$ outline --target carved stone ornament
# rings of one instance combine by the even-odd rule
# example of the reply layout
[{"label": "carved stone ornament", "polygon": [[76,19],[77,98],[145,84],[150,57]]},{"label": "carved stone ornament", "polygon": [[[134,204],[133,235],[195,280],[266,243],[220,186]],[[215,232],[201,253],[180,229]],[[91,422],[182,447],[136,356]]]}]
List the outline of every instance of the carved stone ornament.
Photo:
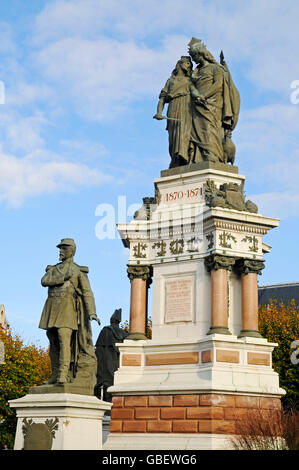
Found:
[{"label": "carved stone ornament", "polygon": [[162,241],[155,242],[152,246],[152,248],[157,249],[156,255],[157,257],[161,257],[165,256],[167,251],[166,248],[167,245],[166,242],[161,240]]},{"label": "carved stone ornament", "polygon": [[248,242],[252,244],[248,246],[249,250],[249,251],[254,252],[258,252],[258,239],[254,236],[246,236],[240,241],[244,242]]},{"label": "carved stone ornament", "polygon": [[171,240],[169,248],[171,253],[174,255],[180,254],[183,253],[184,244],[184,240],[182,239],[177,239],[172,241]]},{"label": "carved stone ornament", "polygon": [[239,273],[242,274],[246,274],[250,273],[261,274],[265,266],[264,261],[251,259],[238,259],[236,263],[236,267]]},{"label": "carved stone ornament", "polygon": [[243,184],[238,185],[237,183],[225,183],[217,187],[213,180],[207,180],[204,186],[206,204],[211,207],[221,207],[230,209],[234,209],[240,211],[244,211],[254,213],[258,213],[258,207],[253,202],[249,200],[245,201],[245,198]]},{"label": "carved stone ornament", "polygon": [[22,430],[24,437],[24,450],[51,450],[55,433],[58,429],[58,425],[59,421],[58,418],[52,419],[46,419],[44,423],[34,423],[32,419],[27,420],[25,417],[23,420]]},{"label": "carved stone ornament", "polygon": [[128,265],[127,272],[128,276],[131,281],[134,279],[141,279],[146,281],[150,284],[151,283],[152,271],[152,267],[147,265]]},{"label": "carved stone ornament", "polygon": [[207,235],[206,234],[206,238],[208,242],[209,242],[207,247],[208,249],[212,249],[214,245],[214,235],[215,234],[211,233]]},{"label": "carved stone ornament", "polygon": [[231,241],[235,243],[237,242],[236,238],[230,233],[223,231],[219,236],[219,241],[220,241],[219,245],[224,248],[227,248],[232,249],[232,244],[227,242]]},{"label": "carved stone ornament", "polygon": [[134,252],[133,256],[136,258],[146,258],[146,253],[143,252],[147,249],[147,244],[139,242],[138,244],[133,247],[133,252]]},{"label": "carved stone ornament", "polygon": [[231,271],[233,267],[235,264],[235,258],[233,257],[217,255],[211,255],[205,258],[205,263],[206,267],[209,272],[213,270],[224,269]]}]

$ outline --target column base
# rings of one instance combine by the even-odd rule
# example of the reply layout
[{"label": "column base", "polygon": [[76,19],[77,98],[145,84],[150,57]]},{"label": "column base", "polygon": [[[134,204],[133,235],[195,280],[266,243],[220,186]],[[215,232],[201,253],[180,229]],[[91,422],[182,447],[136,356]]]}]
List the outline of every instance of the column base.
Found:
[{"label": "column base", "polygon": [[241,330],[239,335],[238,336],[239,338],[244,337],[251,337],[262,338],[262,335],[256,330]]},{"label": "column base", "polygon": [[220,327],[211,327],[207,333],[207,335],[216,334],[224,334],[231,335],[231,333],[227,327],[222,327],[218,326]]},{"label": "column base", "polygon": [[144,335],[146,334],[139,332],[132,332],[134,333],[130,333],[129,336],[126,337],[126,340],[145,340],[149,339]]}]

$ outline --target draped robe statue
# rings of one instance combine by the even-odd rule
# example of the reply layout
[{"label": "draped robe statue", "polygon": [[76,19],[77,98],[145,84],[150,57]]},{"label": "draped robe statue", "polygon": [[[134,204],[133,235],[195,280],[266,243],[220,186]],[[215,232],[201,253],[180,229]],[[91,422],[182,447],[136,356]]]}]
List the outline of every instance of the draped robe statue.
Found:
[{"label": "draped robe statue", "polygon": [[[231,134],[238,121],[240,106],[240,95],[233,81],[222,52],[220,56],[220,64],[216,61],[201,40],[193,38],[189,43],[189,53],[192,59],[197,65],[193,71],[190,57],[182,56],[172,74],[161,91],[155,119],[167,119],[167,128],[169,136],[169,153],[171,157],[170,168],[204,161],[234,164],[236,148],[231,139]],[[164,103],[168,103],[167,117],[162,116]]]}]

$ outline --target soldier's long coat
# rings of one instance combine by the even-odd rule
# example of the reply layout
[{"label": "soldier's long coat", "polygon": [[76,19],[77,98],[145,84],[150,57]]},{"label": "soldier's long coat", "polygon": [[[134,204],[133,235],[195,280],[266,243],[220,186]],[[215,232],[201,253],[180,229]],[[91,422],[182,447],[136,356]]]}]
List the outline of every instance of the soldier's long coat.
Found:
[{"label": "soldier's long coat", "polygon": [[[83,321],[80,317],[81,303],[87,316],[96,312],[94,297],[90,287],[89,281],[87,276],[88,268],[80,266],[72,262],[70,263],[59,263],[53,266],[47,266],[46,273],[42,278],[41,282],[44,287],[48,287],[48,297],[44,306],[39,324],[39,328],[46,329],[54,327],[59,328],[65,327],[77,330],[79,324]],[[66,273],[71,274],[70,280],[64,281]]]}]

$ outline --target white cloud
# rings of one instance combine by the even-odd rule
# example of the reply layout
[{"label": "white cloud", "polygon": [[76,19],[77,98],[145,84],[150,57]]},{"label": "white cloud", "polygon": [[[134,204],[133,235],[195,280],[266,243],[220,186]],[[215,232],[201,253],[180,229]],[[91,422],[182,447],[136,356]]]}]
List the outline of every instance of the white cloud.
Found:
[{"label": "white cloud", "polygon": [[259,213],[262,213],[264,215],[268,215],[275,218],[284,219],[290,217],[299,217],[299,191],[280,191],[278,192],[274,192],[252,195],[251,198],[259,207]]},{"label": "white cloud", "polygon": [[[271,0],[253,0],[249,2],[241,2],[237,0],[214,0],[210,2],[195,0],[163,0],[149,0],[141,2],[137,0],[101,0],[77,0],[67,1],[63,0],[48,4],[36,18],[33,35],[36,44],[49,44],[72,38],[93,41],[96,47],[99,38],[115,38],[123,43],[129,40],[135,43],[137,48],[149,41],[153,50],[162,39],[178,33],[188,37],[195,36],[202,38],[210,49],[217,55],[223,49],[229,61],[243,63],[248,78],[262,89],[287,93],[292,80],[299,78],[299,63],[295,59],[297,55],[298,34],[297,21],[299,10],[299,4],[291,0]],[[110,57],[113,64],[115,51],[111,46]],[[99,47],[103,47],[104,56],[106,56],[105,46],[98,42]],[[178,50],[173,50],[172,57],[178,56]],[[157,69],[153,68],[151,73],[153,77]],[[183,53],[188,49],[186,41]]]},{"label": "white cloud", "polygon": [[0,125],[1,127],[0,134],[2,138],[2,142],[5,142],[8,148],[13,152],[20,151],[30,152],[36,149],[44,146],[44,140],[42,137],[42,128],[47,122],[47,121],[41,112],[37,112],[31,116],[25,116],[14,111],[6,112],[6,108],[3,108],[0,113]]},{"label": "white cloud", "polygon": [[298,204],[299,196],[298,176],[299,172],[299,153],[298,146],[299,124],[299,106],[291,105],[276,105],[263,106],[249,111],[243,111],[234,138],[237,148],[237,163],[246,177],[247,181],[251,181],[261,190],[259,194],[249,195],[251,199],[259,205],[259,212],[283,218],[294,216],[299,216]]},{"label": "white cloud", "polygon": [[79,114],[92,119],[101,120],[111,119],[121,112],[126,111],[130,103],[152,95],[157,95],[164,84],[178,57],[185,53],[187,37],[172,36],[165,39],[161,48],[157,50],[129,41],[123,42],[103,37],[95,40],[76,38],[67,38],[54,42],[37,52],[36,58],[47,80],[60,91],[62,100],[68,97]]},{"label": "white cloud", "polygon": [[60,142],[63,152],[63,154],[74,159],[78,159],[78,158],[82,161],[86,161],[95,160],[104,157],[108,159],[109,153],[106,147],[102,143],[88,140],[78,140],[64,139]]},{"label": "white cloud", "polygon": [[6,23],[2,21],[0,21],[0,33],[1,37],[0,46],[0,53],[3,55],[10,55],[15,53],[16,51],[15,43],[14,41],[12,28]]},{"label": "white cloud", "polygon": [[93,185],[98,185],[109,181],[110,177],[96,169],[91,169],[87,166],[83,164],[66,161],[46,151],[37,151],[22,158],[18,158],[12,155],[6,154],[0,148],[0,202],[6,202],[8,206],[17,208],[23,204],[24,200],[30,197],[60,192],[68,192],[73,191],[82,187],[89,187]]},{"label": "white cloud", "polygon": [[[45,131],[52,123],[53,112],[74,111],[83,119],[110,122],[121,113],[129,112],[135,102],[155,96],[155,101],[179,56],[187,53],[187,44],[191,36],[201,37],[215,56],[223,49],[228,62],[254,84],[257,92],[276,91],[281,94],[277,98],[289,104],[291,82],[299,77],[299,62],[293,59],[297,56],[298,31],[297,22],[299,7],[294,1],[264,0],[254,0],[246,3],[233,0],[208,2],[197,0],[158,1],[116,0],[62,0],[48,3],[32,23],[30,49],[21,66],[13,56],[8,63],[15,84],[8,83],[11,117],[0,114],[6,154],[21,152],[26,155],[38,152],[41,157],[47,147]],[[297,189],[294,170],[297,166],[298,106],[273,104],[249,111],[242,107],[240,119],[234,138],[237,148],[237,163],[246,170],[247,179],[253,178],[268,195],[278,185],[287,194],[296,193]],[[106,148],[85,138],[81,140],[60,137],[59,145],[68,160],[85,162],[98,156],[107,157]],[[14,113],[14,108],[31,105],[39,106],[36,111]],[[10,29],[6,28],[5,38],[13,52],[15,47]],[[26,162],[26,157],[22,155],[19,161]],[[42,105],[46,107],[44,112],[39,111]]]}]

